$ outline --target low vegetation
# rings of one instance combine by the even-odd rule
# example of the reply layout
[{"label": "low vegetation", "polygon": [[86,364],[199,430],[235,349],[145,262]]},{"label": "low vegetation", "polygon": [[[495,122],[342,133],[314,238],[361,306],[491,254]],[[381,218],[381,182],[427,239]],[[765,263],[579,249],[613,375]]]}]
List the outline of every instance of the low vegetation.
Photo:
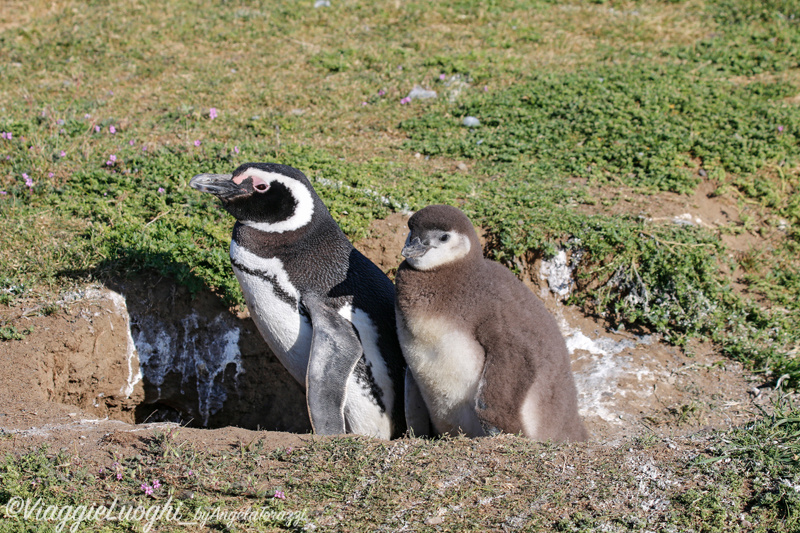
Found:
[{"label": "low vegetation", "polygon": [[[230,2],[205,6],[183,0],[157,4],[149,0],[79,3],[71,2],[10,2],[0,21],[0,303],[8,308],[32,300],[45,304],[76,285],[156,271],[196,290],[213,290],[232,306],[243,304],[225,250],[232,221],[210,198],[187,187],[189,178],[200,172],[227,172],[246,161],[276,161],[296,166],[308,175],[344,231],[354,240],[367,235],[372,220],[435,203],[456,204],[489,233],[489,254],[514,268],[567,249],[578,279],[570,300],[617,327],[642,328],[681,346],[693,337],[713,341],[724,353],[791,391],[800,384],[800,113],[798,87],[800,3],[795,0],[714,0],[595,2],[516,1],[380,2],[335,1],[316,9],[313,3]],[[496,515],[491,527],[539,526],[567,531],[652,528],[640,511],[605,512],[561,482],[542,490],[541,501],[585,502],[573,512],[542,512],[531,507],[538,497],[518,492],[532,477],[517,466],[501,481],[487,458],[468,451],[495,445],[457,440],[385,445],[354,439],[316,441],[300,455],[269,457],[286,474],[279,487],[330,518],[334,501],[349,501],[343,529],[403,525],[413,517],[452,530],[483,529],[486,499]],[[659,519],[679,530],[716,531],[755,528],[797,530],[797,413],[789,409],[766,415],[730,435],[714,435],[696,462],[670,457],[703,479],[685,490],[670,486]],[[5,460],[0,504],[15,495],[52,493],[53,502],[78,502],[110,481],[46,450]],[[176,461],[148,451],[124,490],[133,499],[139,483],[155,476],[177,491],[196,490],[208,500],[260,498],[277,487],[224,489],[250,462],[216,473],[214,488],[189,479]],[[706,184],[740,214],[717,226],[657,220],[625,206],[629,197],[656,204],[671,194],[689,198]],[[478,463],[462,493],[432,488],[424,470],[384,464],[401,447],[434,470],[439,456],[464,452]],[[514,440],[505,452],[534,461],[542,472],[559,451]],[[414,502],[430,497],[439,502],[443,517],[459,513],[459,522],[423,516]],[[31,333],[16,323],[1,323],[0,340],[13,342]],[[437,91],[435,100],[406,99],[415,84]],[[604,474],[621,484],[634,482],[608,461]],[[731,238],[752,236],[745,250],[732,250]],[[210,465],[221,458],[191,454]],[[469,116],[479,119],[477,128],[462,125]],[[403,493],[404,503],[388,504]]]}]

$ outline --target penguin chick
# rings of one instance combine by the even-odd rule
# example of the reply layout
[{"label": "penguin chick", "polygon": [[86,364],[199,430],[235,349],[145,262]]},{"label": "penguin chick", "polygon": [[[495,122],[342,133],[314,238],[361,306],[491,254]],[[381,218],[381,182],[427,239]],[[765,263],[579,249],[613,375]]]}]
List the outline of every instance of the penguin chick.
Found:
[{"label": "penguin chick", "polygon": [[309,414],[314,432],[321,434],[355,433],[387,439],[401,436],[405,431],[403,384],[405,365],[396,335],[393,285],[383,272],[352,246],[302,172],[289,166],[269,163],[247,163],[230,174],[199,174],[190,181],[192,188],[218,196],[226,210],[236,218],[230,246],[230,257],[234,272],[241,286],[250,314],[263,338],[292,376],[305,387]]},{"label": "penguin chick", "polygon": [[407,420],[414,433],[490,435],[500,432],[522,434],[535,440],[584,441],[588,437],[577,410],[577,396],[566,345],[555,320],[541,301],[508,269],[483,257],[479,240],[470,220],[458,208],[434,204],[415,213],[408,222],[410,231],[402,253],[405,259],[400,266],[395,279],[398,336],[408,365],[405,384]]}]

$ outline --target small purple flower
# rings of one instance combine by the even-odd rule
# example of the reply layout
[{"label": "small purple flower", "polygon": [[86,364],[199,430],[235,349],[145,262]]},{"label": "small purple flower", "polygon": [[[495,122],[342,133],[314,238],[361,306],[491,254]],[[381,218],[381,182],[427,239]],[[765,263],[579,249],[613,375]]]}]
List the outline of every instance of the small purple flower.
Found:
[{"label": "small purple flower", "polygon": [[363,106],[367,106],[369,104],[365,101],[362,101],[361,105]]},{"label": "small purple flower", "polygon": [[84,119],[88,120],[91,117],[90,114],[88,114],[88,113],[84,115]]},{"label": "small purple flower", "polygon": [[238,146],[234,146],[234,152],[235,154],[239,154],[240,152],[240,150]]},{"label": "small purple flower", "polygon": [[195,140],[194,142],[194,146],[197,147],[201,146],[201,141],[199,140]]},{"label": "small purple flower", "polygon": [[405,97],[400,100],[400,104],[403,105],[407,104],[411,102],[411,98],[407,96],[408,97]]},{"label": "small purple flower", "polygon": [[488,86],[484,86],[483,89],[484,92],[488,92],[489,89]]},{"label": "small purple flower", "polygon": [[62,150],[62,152],[61,150],[59,156],[63,158],[64,157],[66,157],[66,152]]},{"label": "small purple flower", "polygon": [[378,91],[378,96],[381,97],[385,95],[386,93],[386,91],[382,89]]},{"label": "small purple flower", "polygon": [[157,489],[160,488],[161,485],[159,480],[157,479],[156,478],[153,482],[153,486],[152,484],[153,489]]},{"label": "small purple flower", "polygon": [[212,121],[214,119],[218,116],[217,112],[217,110],[215,107],[211,107],[209,111],[209,117]]},{"label": "small purple flower", "polygon": [[165,193],[165,189],[163,187],[159,187],[157,191],[160,195],[161,194]]},{"label": "small purple flower", "polygon": [[779,125],[777,128],[778,132],[781,133],[784,131],[784,127],[783,125]]},{"label": "small purple flower", "polygon": [[109,133],[111,134],[115,134],[116,132],[116,128],[112,125],[110,126],[109,127]]},{"label": "small purple flower", "polygon": [[101,129],[99,125],[96,125],[95,128],[94,127],[96,133],[98,133],[102,130]]},{"label": "small purple flower", "polygon": [[191,470],[189,470],[188,473],[189,476],[194,476],[194,472]]},{"label": "small purple flower", "polygon": [[443,73],[439,75],[439,79],[442,81],[444,81],[446,79],[446,75]]},{"label": "small purple flower", "polygon": [[115,154],[111,154],[110,156],[109,154],[109,160],[113,162],[115,162],[117,158],[116,158]]},{"label": "small purple flower", "polygon": [[133,139],[129,140],[129,146],[134,146],[135,145],[135,141]]},{"label": "small purple flower", "polygon": [[54,173],[53,172],[49,172],[48,175],[49,178],[53,178],[54,177]]},{"label": "small purple flower", "polygon": [[0,195],[4,196],[8,194],[7,193],[6,191],[0,191]]},{"label": "small purple flower", "polygon": [[280,499],[286,499],[284,492],[279,490],[276,490],[273,496],[273,498]]},{"label": "small purple flower", "polygon": [[142,152],[146,152],[147,150],[147,146],[142,146]]},{"label": "small purple flower", "polygon": [[150,486],[142,483],[141,488],[145,493],[145,494],[149,496],[153,494],[153,487]]},{"label": "small purple flower", "polygon": [[34,187],[33,186],[33,182],[32,180],[27,173],[22,173],[22,176],[25,181],[25,185],[30,188]]},{"label": "small purple flower", "polygon": [[46,110],[42,110],[41,115],[42,117],[46,117],[47,115]]}]

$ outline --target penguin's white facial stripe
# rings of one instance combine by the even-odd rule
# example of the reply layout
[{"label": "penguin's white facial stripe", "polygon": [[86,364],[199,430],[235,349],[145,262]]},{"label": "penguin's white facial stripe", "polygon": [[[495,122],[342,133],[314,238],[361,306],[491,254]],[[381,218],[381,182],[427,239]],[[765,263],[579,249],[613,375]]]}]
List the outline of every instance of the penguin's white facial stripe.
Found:
[{"label": "penguin's white facial stripe", "polygon": [[[254,168],[249,168],[234,178],[234,181],[240,180],[237,184],[248,178],[252,178],[254,187],[257,192],[267,192],[270,182],[278,182],[285,186],[290,192],[296,202],[294,213],[288,219],[273,223],[242,220],[240,222],[259,231],[278,233],[296,230],[308,224],[312,219],[314,211],[314,202],[312,194],[303,183],[282,174],[274,172],[269,172]],[[259,183],[265,185],[264,191],[258,189]]]},{"label": "penguin's white facial stripe", "polygon": [[430,239],[430,244],[427,251],[423,255],[416,257],[406,258],[406,260],[414,269],[424,271],[431,270],[448,263],[455,261],[464,257],[470,252],[471,246],[471,242],[468,236],[451,230],[450,232],[438,233]]}]

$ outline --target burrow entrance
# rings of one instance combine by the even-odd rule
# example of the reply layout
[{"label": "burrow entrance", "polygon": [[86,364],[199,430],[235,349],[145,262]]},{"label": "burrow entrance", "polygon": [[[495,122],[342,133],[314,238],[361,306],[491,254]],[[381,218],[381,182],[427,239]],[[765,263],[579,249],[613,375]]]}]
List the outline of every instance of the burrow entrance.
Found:
[{"label": "burrow entrance", "polygon": [[192,297],[186,289],[169,280],[140,279],[86,290],[68,296],[63,303],[64,313],[35,318],[34,332],[24,344],[20,342],[11,357],[35,369],[28,393],[56,403],[76,406],[99,418],[106,417],[132,423],[170,421],[190,426],[213,428],[226,426],[305,433],[311,430],[303,390],[270,351],[250,319],[234,314],[214,295],[205,293]]}]

